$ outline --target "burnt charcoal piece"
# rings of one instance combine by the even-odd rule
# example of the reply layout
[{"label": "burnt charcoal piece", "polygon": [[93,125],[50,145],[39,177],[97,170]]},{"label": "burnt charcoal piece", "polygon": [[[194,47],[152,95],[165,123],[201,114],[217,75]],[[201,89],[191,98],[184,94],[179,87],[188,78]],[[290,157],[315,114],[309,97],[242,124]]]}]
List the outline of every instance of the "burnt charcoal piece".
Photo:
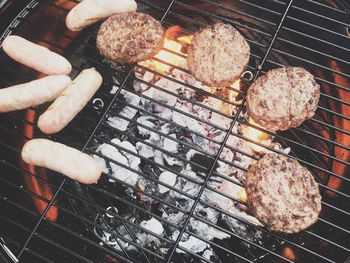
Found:
[{"label": "burnt charcoal piece", "polygon": [[[195,163],[196,165],[191,164],[191,167],[194,172],[198,173],[202,173],[206,174],[209,173],[209,172],[212,167],[214,163],[214,159],[210,158],[200,154],[194,154],[192,158],[191,157],[191,161]],[[218,166],[218,165],[217,163],[215,166],[215,170]]]}]

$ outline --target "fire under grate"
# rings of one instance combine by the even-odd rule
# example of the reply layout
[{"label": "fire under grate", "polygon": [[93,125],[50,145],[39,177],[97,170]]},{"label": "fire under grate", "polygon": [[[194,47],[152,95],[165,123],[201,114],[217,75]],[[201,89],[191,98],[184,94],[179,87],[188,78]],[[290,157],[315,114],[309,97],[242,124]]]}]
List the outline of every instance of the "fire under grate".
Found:
[{"label": "fire under grate", "polygon": [[[164,50],[152,60],[129,66],[111,63],[100,57],[95,47],[95,36],[99,25],[93,26],[76,35],[67,31],[63,23],[66,12],[77,3],[70,1],[31,1],[4,34],[15,33],[47,46],[69,58],[74,67],[73,75],[83,68],[95,66],[104,77],[103,87],[78,117],[61,133],[50,138],[70,145],[93,155],[104,166],[104,175],[97,185],[84,186],[55,174],[26,165],[19,161],[19,152],[23,142],[33,137],[43,137],[34,122],[45,106],[22,112],[2,114],[0,127],[1,163],[0,209],[7,212],[0,214],[0,235],[15,256],[25,262],[53,262],[67,260],[71,262],[345,262],[349,255],[350,230],[347,223],[350,215],[348,185],[349,147],[347,143],[350,102],[346,98],[350,83],[348,36],[348,14],[336,2],[294,1],[268,1],[259,4],[253,1],[162,1],[139,1],[139,10],[149,13],[161,21],[167,29],[167,38]],[[286,235],[270,232],[253,217],[247,214],[243,188],[245,172],[251,163],[259,158],[259,153],[273,151],[292,156],[310,169],[317,178],[323,197],[323,208],[318,224],[298,235]],[[298,65],[310,70],[322,86],[321,100],[315,118],[296,129],[277,134],[265,131],[249,122],[245,107],[245,93],[253,79],[270,69],[282,65]],[[252,56],[246,73],[230,87],[220,89],[206,86],[197,81],[190,75],[185,62],[186,48],[194,31],[218,21],[230,22],[241,31],[251,46]],[[35,74],[5,58],[1,65],[3,86],[35,78]]]}]

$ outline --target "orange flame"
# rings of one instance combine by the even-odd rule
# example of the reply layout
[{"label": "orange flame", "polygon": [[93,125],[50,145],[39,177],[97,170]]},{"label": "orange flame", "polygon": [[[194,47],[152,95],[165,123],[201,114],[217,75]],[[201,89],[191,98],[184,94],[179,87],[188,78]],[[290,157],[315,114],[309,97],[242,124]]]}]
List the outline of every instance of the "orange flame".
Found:
[{"label": "orange flame", "polygon": [[191,35],[187,36],[185,36],[177,38],[179,42],[185,44],[190,45],[192,42],[193,36]]},{"label": "orange flame", "polygon": [[244,188],[242,188],[238,193],[238,197],[240,201],[245,202],[247,201],[247,196],[246,192]]},{"label": "orange flame", "polygon": [[[24,173],[23,177],[27,186],[29,190],[37,195],[42,197],[48,200],[51,200],[53,196],[53,192],[49,186],[43,182],[40,181],[34,177]],[[32,165],[24,163],[25,162],[21,161],[22,167],[26,170],[32,174],[35,174],[45,179],[47,179],[46,171],[44,169],[38,168]],[[33,196],[33,200],[36,208],[41,215],[47,207],[47,203]],[[56,221],[58,215],[58,211],[57,207],[53,206],[47,211],[46,218],[51,221]],[[24,133],[26,137],[30,138],[34,138],[34,130],[33,126],[25,125],[24,128]],[[25,119],[29,122],[33,123],[35,119],[35,112],[31,110],[27,110],[26,113]]]},{"label": "orange flame", "polygon": [[[235,90],[240,90],[240,80],[236,80],[231,86],[232,89],[229,89],[229,96],[228,100],[232,102],[234,101],[234,99],[240,94]],[[228,115],[232,115],[232,113],[235,107],[235,105],[230,104],[223,102],[222,101],[220,108],[221,112],[226,114]],[[213,88],[213,93],[215,93],[215,89],[217,88]],[[235,102],[238,103],[240,102]]]},{"label": "orange flame", "polygon": [[[180,27],[175,26],[168,29],[166,35],[167,36],[164,41],[163,48],[155,57],[160,60],[168,63],[173,66],[170,66],[166,64],[159,61],[154,60],[154,59],[143,62],[149,67],[161,73],[165,73],[174,66],[180,66],[186,64],[186,58],[182,57],[186,54],[182,50],[183,46],[187,45],[191,43],[193,37],[191,35],[187,36],[178,37],[178,38],[171,39],[171,37],[177,34],[181,30]],[[165,50],[167,50],[173,51],[171,52]]]},{"label": "orange flame", "polygon": [[292,261],[295,261],[297,259],[296,255],[294,251],[291,247],[287,246],[283,249],[282,254],[283,256],[288,259]]},{"label": "orange flame", "polygon": [[[348,166],[342,163],[338,162],[333,162],[332,171],[339,175],[343,176],[347,175],[349,171]],[[333,189],[340,190],[341,192],[341,186],[343,186],[343,180],[340,178],[331,175],[327,186]],[[342,129],[346,131],[350,131],[350,121],[344,118],[334,118],[335,126]],[[350,160],[350,152],[344,148],[340,147],[335,147],[335,156],[342,160]],[[348,147],[350,146],[350,136],[343,134],[338,133],[336,137],[336,142]],[[334,74],[334,82],[339,85],[346,87],[350,85],[349,80],[342,76],[338,74]],[[350,107],[345,104],[337,103],[336,105],[336,109],[332,109],[342,114],[346,115],[350,112]],[[333,61],[330,66],[333,70],[341,72],[343,70],[339,66],[337,62]],[[340,92],[338,95],[341,100],[348,101],[347,92]],[[328,196],[333,197],[337,197],[336,193],[327,190],[326,192]],[[326,139],[327,135],[325,134]]]},{"label": "orange flame", "polygon": [[[257,129],[247,125],[245,125],[242,132],[244,136],[250,139],[255,142],[258,142],[266,146],[271,146],[271,142],[270,140],[271,136]],[[251,149],[257,153],[266,151],[266,149],[252,142],[247,143]],[[249,118],[248,122],[253,125],[258,126],[256,127],[261,127],[250,118]]]}]

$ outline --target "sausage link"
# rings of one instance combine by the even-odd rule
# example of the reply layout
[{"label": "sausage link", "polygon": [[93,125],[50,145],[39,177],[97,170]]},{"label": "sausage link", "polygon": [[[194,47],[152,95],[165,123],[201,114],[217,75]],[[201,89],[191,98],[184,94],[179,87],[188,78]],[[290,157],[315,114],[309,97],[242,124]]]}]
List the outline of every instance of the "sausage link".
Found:
[{"label": "sausage link", "polygon": [[97,161],[92,157],[75,149],[62,144],[45,139],[34,139],[27,142],[22,149],[22,158],[26,163],[47,168],[65,175],[72,179],[80,182],[86,184],[96,183],[101,175],[101,168]]},{"label": "sausage link", "polygon": [[2,47],[5,53],[10,57],[16,61],[20,63],[38,71],[47,75],[67,75],[72,71],[72,67],[68,60],[62,56],[49,50],[47,48],[31,42],[19,36],[13,35],[9,35],[3,42]]},{"label": "sausage link", "polygon": [[90,68],[82,71],[73,81],[43,114],[39,117],[38,124],[39,128],[45,133],[50,134],[58,132],[62,130],[84,107],[93,96],[102,84],[102,77],[94,68]]},{"label": "sausage link", "polygon": [[46,102],[52,101],[60,95],[67,86],[71,83],[71,79],[67,76],[63,75],[56,75],[54,76],[49,76],[23,84],[13,86],[6,88],[0,89],[0,112],[7,112],[12,111],[19,110],[42,104]]}]

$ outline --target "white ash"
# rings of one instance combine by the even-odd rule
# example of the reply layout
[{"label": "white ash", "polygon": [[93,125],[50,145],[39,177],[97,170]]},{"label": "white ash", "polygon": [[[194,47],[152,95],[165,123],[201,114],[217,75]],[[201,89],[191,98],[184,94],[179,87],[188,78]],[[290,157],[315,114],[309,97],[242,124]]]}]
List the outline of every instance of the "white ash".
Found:
[{"label": "white ash", "polygon": [[211,240],[215,238],[220,239],[225,239],[230,237],[230,235],[224,232],[205,223],[201,221],[195,219],[191,219],[190,222],[190,226],[194,231],[197,234],[206,239]]},{"label": "white ash", "polygon": [[187,181],[183,187],[182,191],[186,193],[190,196],[193,198],[191,198],[187,197],[182,195],[182,198],[189,201],[191,204],[193,201],[193,199],[194,197],[195,199],[198,194],[200,190],[200,185],[196,183],[189,181]]},{"label": "white ash", "polygon": [[102,172],[106,174],[110,173],[109,172],[109,170],[106,164],[106,160],[103,158],[97,155],[93,155],[93,157],[99,164],[102,169]]},{"label": "white ash", "polygon": [[[181,241],[179,242],[179,246],[188,250],[194,253],[198,253],[202,252],[207,249],[210,245],[203,241],[193,236],[189,236],[189,238],[185,241]],[[176,249],[176,252],[179,253],[186,253],[188,252],[181,250],[183,249]]]},{"label": "white ash", "polygon": [[177,103],[176,105],[176,109],[189,114],[193,116],[193,117],[190,117],[181,113],[177,111],[174,111],[172,117],[172,121],[181,126],[191,130],[200,134],[205,135],[207,134],[205,127],[199,122],[193,118],[194,117],[196,117],[194,112],[193,114],[192,109],[192,105],[188,103]]},{"label": "white ash", "polygon": [[[132,242],[137,243],[143,246],[160,246],[161,242],[157,236],[164,237],[164,230],[163,226],[160,221],[152,217],[152,219],[141,221],[139,226],[149,231],[150,232],[145,232],[143,229],[128,225],[127,228],[123,225],[118,226],[113,229],[118,235],[113,235],[102,229],[97,229],[95,226],[94,230],[95,234],[104,242],[118,251],[122,251],[121,246],[128,251],[134,250],[137,251],[137,247],[130,243]],[[107,228],[105,222],[109,220],[113,220],[113,215],[108,218],[104,215],[105,219],[99,222]],[[128,219],[135,222],[135,218],[127,216],[127,220]],[[134,233],[132,238],[129,233],[130,231]],[[117,237],[122,235],[123,239]]]},{"label": "white ash", "polygon": [[115,94],[116,94],[119,88],[118,86],[114,85],[110,91],[110,94],[114,95]]},{"label": "white ash", "polygon": [[240,236],[242,236],[251,241],[256,241],[261,238],[262,232],[254,228],[250,228],[248,224],[242,224],[242,220],[256,226],[262,226],[262,224],[254,217],[249,215],[244,211],[238,208],[232,203],[227,213],[235,216],[231,216],[224,214],[222,214],[222,219],[227,225],[231,231]]},{"label": "white ash", "polygon": [[[200,90],[202,90],[208,93],[212,93],[212,88],[206,85],[195,79],[192,75],[185,72],[181,70],[175,69],[174,68],[171,72],[171,76],[175,78],[176,79],[180,80],[185,83],[190,85]],[[189,92],[193,92],[193,89],[184,86],[184,90],[185,89],[189,90]],[[184,68],[187,68],[187,65],[185,65]]]},{"label": "white ash", "polygon": [[[162,173],[161,173],[159,177],[159,181],[173,187],[175,184],[177,179],[177,175],[167,171]],[[159,184],[159,191],[162,195],[163,194],[169,191],[170,189],[167,187],[163,185]]]},{"label": "white ash", "polygon": [[[250,223],[251,224],[257,226],[263,226],[261,222],[259,220],[252,216],[246,213],[246,211],[242,210],[243,209],[236,207],[240,205],[236,204],[233,204],[235,203],[231,202],[227,211],[230,214],[235,215],[236,218],[243,220]],[[230,217],[228,217],[232,219],[234,218]]]},{"label": "white ash", "polygon": [[137,123],[146,126],[151,129],[149,129],[145,128],[139,125],[137,127],[140,134],[146,136],[152,141],[156,142],[160,140],[160,138],[159,134],[152,131],[152,129],[155,130],[157,130],[157,128],[153,121],[157,120],[156,119],[152,117],[148,116],[142,116],[137,119]]},{"label": "white ash", "polygon": [[[217,169],[218,173],[223,175],[232,176],[232,175],[242,183],[244,184],[246,172],[242,169],[248,169],[251,164],[255,161],[249,156],[255,156],[255,153],[251,149],[248,144],[248,142],[234,135],[230,135],[226,145],[231,147],[229,148],[225,147],[221,155],[221,160],[224,160],[234,164],[235,166],[229,164],[219,160],[219,168]],[[242,154],[237,151],[231,149],[236,149],[243,152],[247,154]]]},{"label": "white ash", "polygon": [[140,226],[152,232],[157,235],[162,235],[164,231],[163,225],[160,222],[160,221],[154,218],[149,219],[151,220],[146,221],[142,221],[140,224]]},{"label": "white ash", "polygon": [[[104,143],[97,148],[97,152],[99,152],[103,155],[117,162],[127,166],[133,169],[138,171],[141,160],[136,156],[119,149],[110,144]],[[131,171],[112,162],[108,162],[112,170],[112,176],[119,180],[120,180],[129,184],[135,186],[138,180],[139,176],[138,174]],[[112,143],[130,151],[137,154],[137,150],[130,142],[126,141],[121,142],[119,139],[112,139],[111,142]]]},{"label": "white ash", "polygon": [[[167,151],[171,152],[172,153],[176,153],[178,152],[179,144],[179,143],[174,140],[169,139],[165,137],[164,138],[164,143],[163,141],[164,146],[166,146]],[[176,134],[170,134],[169,136],[175,139],[176,139]]]},{"label": "white ash", "polygon": [[229,205],[230,199],[226,197],[221,194],[215,192],[209,189],[205,189],[201,198],[201,200],[202,200],[209,204],[222,209],[227,209]]},{"label": "white ash", "polygon": [[[207,121],[214,125],[216,125],[223,129],[228,129],[231,122],[231,119],[223,115],[213,111],[205,108],[198,105],[193,105],[193,110],[197,113],[200,118]],[[208,97],[203,100],[202,104],[203,104],[211,109],[221,112],[222,112],[221,109],[222,101],[216,98],[212,97]]]},{"label": "white ash", "polygon": [[[154,161],[159,164],[164,166],[164,157],[163,152],[159,150],[155,150],[154,153]],[[160,167],[161,170],[164,171],[165,171],[164,169]]]},{"label": "white ash", "polygon": [[138,235],[138,243],[142,244],[143,245],[149,244],[151,242],[155,243],[155,245],[159,246],[160,244],[160,240],[154,235],[163,236],[164,234],[164,230],[163,226],[160,221],[152,217],[150,220],[141,221],[140,226],[150,231],[151,233],[152,234],[144,232],[142,234]]},{"label": "white ash", "polygon": [[179,230],[176,229],[171,236],[171,240],[174,241],[176,241],[180,233]]},{"label": "white ash", "polygon": [[[169,137],[174,138],[172,139],[162,136],[162,138],[159,134],[138,125],[138,130],[141,135],[148,137],[148,141],[153,145],[157,146],[171,153],[178,153],[179,144],[176,140],[176,134],[169,134]],[[155,159],[156,162],[159,161],[160,164],[163,164],[165,159],[166,163],[171,166],[175,165],[179,166],[183,166],[183,161],[175,157],[168,154],[163,153],[159,151],[158,159]],[[137,122],[154,130],[157,130],[157,125],[154,124],[155,118],[148,116],[142,116],[138,118]],[[142,150],[141,155],[147,158],[152,157],[151,154],[155,155],[155,152],[149,147],[144,146],[140,142],[136,146]],[[168,129],[164,128],[165,133],[169,133]],[[165,124],[161,127],[167,127]]]},{"label": "white ash", "polygon": [[175,157],[171,156],[167,154],[163,154],[164,159],[169,166],[175,166],[173,165],[179,166],[183,166],[183,161],[182,161],[179,159]]},{"label": "white ash", "polygon": [[286,148],[284,148],[278,143],[276,143],[274,147],[274,150],[279,151],[285,154],[289,154],[291,150],[291,149],[290,147]]},{"label": "white ash", "polygon": [[[191,218],[190,220],[189,227],[191,231],[209,240],[211,240],[215,238],[220,239],[225,239],[231,237],[228,234],[218,229],[213,227],[206,223],[200,220],[194,219],[196,218]],[[207,221],[213,224],[217,224],[218,220],[220,216],[220,213],[212,208],[208,207],[204,207],[202,204],[198,204],[195,211],[195,214],[202,219]]]},{"label": "white ash", "polygon": [[[148,98],[152,98],[158,100],[158,101],[166,104],[170,107],[174,107],[177,101],[177,99],[175,96],[165,92],[152,87],[149,88],[149,89],[143,92],[143,95],[147,96]],[[145,104],[146,100],[147,99],[142,99]]]},{"label": "white ash", "polygon": [[205,250],[202,255],[205,259],[210,260],[212,256],[213,258],[214,254],[214,253],[212,249],[211,248],[206,250]]},{"label": "white ash", "polygon": [[174,213],[168,214],[165,212],[163,212],[162,217],[172,224],[179,225],[184,222],[185,218],[185,214],[181,212]]},{"label": "white ash", "polygon": [[179,144],[176,140],[176,134],[171,134],[168,136],[174,139],[172,139],[166,137],[162,137],[162,139],[160,143],[160,147],[164,149],[168,152],[173,153],[171,154],[167,154],[165,153],[163,154],[164,158],[168,165],[172,166],[176,165],[177,166],[183,167],[184,166],[184,162],[180,159],[175,156],[177,155],[174,156],[175,153],[178,153],[179,148]]},{"label": "white ash", "polygon": [[[111,234],[105,231],[103,231],[102,235],[98,234],[95,227],[95,229],[94,230],[96,235],[105,243],[106,243],[110,246],[118,251],[122,251],[121,245],[124,248],[128,248],[129,244],[129,243],[121,239],[111,235]],[[131,236],[129,235],[124,236],[125,239],[131,240]]]},{"label": "white ash", "polygon": [[168,108],[164,107],[162,112],[158,113],[158,116],[162,118],[167,120],[171,120],[172,119],[173,111]]},{"label": "white ash", "polygon": [[[136,149],[137,149],[139,154],[144,157],[146,158],[150,158],[154,157],[155,153],[154,152],[154,148],[146,144],[141,142],[137,142],[136,145]],[[146,140],[144,141],[151,144],[154,143],[150,140]]]},{"label": "white ash", "polygon": [[[120,115],[124,117],[130,119],[128,120],[120,117],[109,117],[107,121],[107,122],[110,126],[120,130],[122,131],[126,131],[128,126],[130,122],[129,120],[132,120],[134,118],[138,111],[137,109],[127,106],[120,112]],[[121,90],[123,91],[119,92],[123,95],[127,103],[132,105],[135,106],[139,106],[140,101],[141,101],[140,97],[132,93],[125,90]]]}]

